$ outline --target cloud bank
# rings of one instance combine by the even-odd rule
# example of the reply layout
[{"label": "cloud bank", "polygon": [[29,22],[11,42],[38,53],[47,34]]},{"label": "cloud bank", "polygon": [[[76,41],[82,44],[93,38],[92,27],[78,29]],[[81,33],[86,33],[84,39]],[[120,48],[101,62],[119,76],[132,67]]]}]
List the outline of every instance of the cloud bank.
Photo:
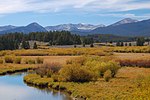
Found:
[{"label": "cloud bank", "polygon": [[68,10],[70,10],[75,11],[73,10],[82,11],[88,11],[95,12],[99,11],[103,12],[103,11],[107,12],[111,12],[128,11],[133,10],[146,9],[150,9],[150,1],[146,0],[111,0],[0,0],[0,14],[6,14],[22,12],[38,12],[42,13],[49,12],[62,12]]}]

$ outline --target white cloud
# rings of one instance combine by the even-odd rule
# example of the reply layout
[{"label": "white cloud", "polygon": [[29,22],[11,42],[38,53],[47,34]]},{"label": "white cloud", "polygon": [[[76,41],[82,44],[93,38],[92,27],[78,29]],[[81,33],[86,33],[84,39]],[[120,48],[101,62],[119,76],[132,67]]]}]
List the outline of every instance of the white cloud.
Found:
[{"label": "white cloud", "polygon": [[0,14],[5,14],[21,12],[58,12],[70,9],[73,10],[77,10],[75,9],[82,11],[101,11],[105,12],[112,11],[126,11],[130,10],[145,9],[150,9],[150,1],[136,2],[136,0],[0,0]]},{"label": "white cloud", "polygon": [[137,15],[129,13],[125,14],[118,14],[114,13],[108,14],[109,13],[105,14],[98,14],[99,16],[108,17],[112,17],[125,18],[130,18],[141,19],[145,19],[150,18],[150,14]]}]

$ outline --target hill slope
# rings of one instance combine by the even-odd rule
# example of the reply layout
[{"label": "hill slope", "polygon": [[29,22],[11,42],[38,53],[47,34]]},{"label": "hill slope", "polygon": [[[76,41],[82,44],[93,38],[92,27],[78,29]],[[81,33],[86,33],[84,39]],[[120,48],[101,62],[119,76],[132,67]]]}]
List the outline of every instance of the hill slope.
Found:
[{"label": "hill slope", "polygon": [[102,28],[98,28],[94,30],[93,30],[89,33],[96,34],[94,33],[99,34],[110,34],[124,36],[150,36],[150,19],[148,20],[147,20],[131,23],[118,25],[116,26],[110,26],[112,25]]}]

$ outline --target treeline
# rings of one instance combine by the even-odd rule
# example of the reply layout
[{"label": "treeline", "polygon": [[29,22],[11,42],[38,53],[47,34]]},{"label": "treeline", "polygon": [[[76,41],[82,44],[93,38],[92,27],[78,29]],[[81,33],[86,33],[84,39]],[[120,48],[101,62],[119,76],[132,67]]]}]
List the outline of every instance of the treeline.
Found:
[{"label": "treeline", "polygon": [[125,42],[135,41],[136,39],[137,38],[133,37],[119,36],[110,34],[94,34],[92,35],[88,35],[85,37],[89,38],[93,38],[94,42],[98,43],[101,42],[124,42],[127,41]]},{"label": "treeline", "polygon": [[[50,45],[66,45],[81,44],[81,40],[79,35],[73,34],[71,34],[71,33],[67,31],[63,31],[59,32],[57,31],[53,31],[55,32],[33,32],[28,34],[20,33],[12,33],[1,35],[0,36],[0,50],[14,50],[19,48],[20,44],[21,44],[25,45],[29,43],[27,42],[25,44],[25,41],[28,41],[32,40],[44,42],[49,42]],[[23,45],[22,47],[24,47]]]}]

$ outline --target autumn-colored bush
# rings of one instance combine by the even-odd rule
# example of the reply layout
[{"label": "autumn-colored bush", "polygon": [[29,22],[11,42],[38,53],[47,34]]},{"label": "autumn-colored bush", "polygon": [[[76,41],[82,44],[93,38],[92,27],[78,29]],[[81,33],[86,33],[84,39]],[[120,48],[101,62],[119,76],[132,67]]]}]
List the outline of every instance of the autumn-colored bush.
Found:
[{"label": "autumn-colored bush", "polygon": [[112,73],[111,70],[107,70],[104,74],[104,79],[107,83],[112,77]]},{"label": "autumn-colored bush", "polygon": [[35,59],[31,59],[27,58],[28,59],[24,59],[24,63],[27,64],[36,64],[36,63]]},{"label": "autumn-colored bush", "polygon": [[85,67],[89,69],[90,70],[94,71],[99,77],[103,77],[105,72],[108,70],[111,70],[112,77],[114,77],[119,69],[121,68],[119,63],[118,63],[114,61],[103,61],[102,59],[102,62],[99,58],[99,60],[87,61],[85,65]]},{"label": "autumn-colored bush", "polygon": [[63,67],[58,63],[48,63],[41,65],[36,69],[36,73],[42,77],[52,77],[54,81],[59,81],[76,82],[87,82],[95,80],[97,80],[98,77],[103,77],[105,72],[108,70],[112,71],[111,72],[111,77],[113,77],[115,76],[117,72],[120,67],[119,63],[109,60],[108,61],[102,60],[102,58],[98,56],[82,56],[84,57],[80,57],[70,60],[67,61],[66,65],[63,65]]},{"label": "autumn-colored bush", "polygon": [[51,77],[54,73],[58,73],[62,66],[60,65],[62,64],[56,63],[48,63],[50,64],[46,63],[40,66],[36,69],[36,73],[42,77],[44,76]]},{"label": "autumn-colored bush", "polygon": [[15,57],[14,59],[14,63],[19,64],[21,64],[22,58],[20,57]]},{"label": "autumn-colored bush", "polygon": [[4,60],[5,58],[5,63],[13,63],[14,61],[14,56],[5,56]]},{"label": "autumn-colored bush", "polygon": [[37,65],[38,64],[43,64],[44,63],[44,59],[42,58],[38,58],[40,57],[36,58]]},{"label": "autumn-colored bush", "polygon": [[0,64],[3,64],[4,61],[2,61],[4,60],[0,58]]},{"label": "autumn-colored bush", "polygon": [[64,79],[64,81],[75,82],[87,82],[93,80],[94,76],[94,74],[89,70],[83,67],[79,64],[70,64],[72,65],[67,65],[63,67],[60,71],[60,77],[61,75]]}]

